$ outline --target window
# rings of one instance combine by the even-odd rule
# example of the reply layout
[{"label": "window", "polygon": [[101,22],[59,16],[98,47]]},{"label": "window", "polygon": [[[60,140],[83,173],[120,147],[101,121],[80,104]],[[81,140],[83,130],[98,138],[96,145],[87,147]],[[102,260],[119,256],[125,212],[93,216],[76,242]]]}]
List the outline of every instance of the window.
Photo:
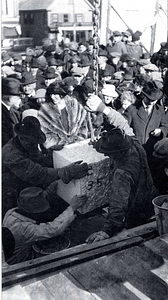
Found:
[{"label": "window", "polygon": [[63,17],[64,22],[68,22],[68,14],[64,14]]},{"label": "window", "polygon": [[24,23],[26,24],[30,24],[34,23],[34,14],[32,13],[25,13],[24,16]]},{"label": "window", "polygon": [[83,15],[81,14],[77,14],[75,15],[76,19],[76,23],[82,23],[83,21]]},{"label": "window", "polygon": [[53,15],[52,13],[52,22],[58,22],[58,14],[54,13]]}]

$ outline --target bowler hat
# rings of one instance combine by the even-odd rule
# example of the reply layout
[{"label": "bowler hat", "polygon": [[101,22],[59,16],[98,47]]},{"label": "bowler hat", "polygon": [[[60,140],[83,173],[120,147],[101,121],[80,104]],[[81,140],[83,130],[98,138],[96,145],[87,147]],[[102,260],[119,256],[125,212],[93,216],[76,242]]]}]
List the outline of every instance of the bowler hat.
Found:
[{"label": "bowler hat", "polygon": [[5,77],[7,78],[2,78],[2,95],[20,95],[20,81],[18,79],[11,77]]},{"label": "bowler hat", "polygon": [[98,140],[96,144],[96,148],[97,152],[103,153],[110,154],[118,153],[122,151],[127,151],[131,148],[133,144],[133,140],[131,136],[125,135],[124,135],[120,129],[116,128],[102,133],[102,137]]},{"label": "bowler hat", "polygon": [[132,42],[139,41],[140,39],[141,34],[138,32],[136,32],[132,34]]},{"label": "bowler hat", "polygon": [[48,61],[48,66],[57,66],[57,62],[55,58],[53,57],[51,57]]},{"label": "bowler hat", "polygon": [[98,54],[98,56],[103,56],[108,57],[108,55],[107,51],[100,48]]},{"label": "bowler hat", "polygon": [[113,36],[121,36],[122,35],[120,31],[113,31]]},{"label": "bowler hat", "polygon": [[42,144],[44,143],[46,139],[45,134],[41,131],[40,127],[40,123],[36,117],[30,116],[28,116],[24,118],[22,122],[16,124],[14,128],[15,131],[17,135],[22,137],[26,139],[27,140],[34,142],[38,144]]},{"label": "bowler hat", "polygon": [[33,72],[24,72],[21,79],[21,83],[23,86],[26,85],[31,84],[36,82],[36,80],[32,73]]},{"label": "bowler hat", "polygon": [[57,77],[55,71],[56,70],[52,67],[48,67],[48,68],[45,73],[45,79],[53,79]]},{"label": "bowler hat", "polygon": [[168,42],[163,42],[159,45],[161,45],[162,50],[167,51],[168,51]]},{"label": "bowler hat", "polygon": [[29,187],[27,188],[26,188],[20,192],[17,202],[18,207],[23,211],[29,213],[41,213],[47,211],[50,207],[50,205],[46,198],[46,193],[41,188],[37,187]]},{"label": "bowler hat", "polygon": [[154,81],[148,81],[150,82],[146,82],[142,90],[142,92],[149,100],[153,101],[160,100],[162,98],[163,94],[163,93],[157,86]]}]

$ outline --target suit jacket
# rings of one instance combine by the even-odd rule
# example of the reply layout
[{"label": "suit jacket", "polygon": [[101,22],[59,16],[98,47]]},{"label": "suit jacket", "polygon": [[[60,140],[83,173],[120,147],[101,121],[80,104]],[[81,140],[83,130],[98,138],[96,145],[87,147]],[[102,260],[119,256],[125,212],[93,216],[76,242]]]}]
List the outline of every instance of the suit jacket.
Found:
[{"label": "suit jacket", "polygon": [[20,118],[19,112],[13,113],[15,112],[11,113],[10,112],[2,103],[2,147],[12,138],[16,135],[14,131],[14,128],[15,124],[19,122]]}]

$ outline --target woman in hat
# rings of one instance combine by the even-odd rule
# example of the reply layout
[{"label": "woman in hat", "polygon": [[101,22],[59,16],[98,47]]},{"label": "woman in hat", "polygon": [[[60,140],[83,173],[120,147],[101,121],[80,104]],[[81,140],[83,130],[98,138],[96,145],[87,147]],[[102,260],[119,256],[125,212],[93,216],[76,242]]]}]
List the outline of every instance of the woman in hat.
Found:
[{"label": "woman in hat", "polygon": [[4,217],[3,222],[3,226],[9,229],[13,235],[15,242],[14,250],[12,254],[7,260],[7,264],[14,264],[29,260],[35,258],[35,253],[33,253],[32,245],[35,241],[39,241],[47,239],[61,235],[65,230],[72,222],[76,218],[75,212],[78,208],[85,204],[86,200],[87,200],[86,196],[75,196],[70,200],[71,204],[64,210],[58,214],[56,213],[52,220],[48,221],[46,219],[46,213],[51,209],[50,204],[50,197],[56,194],[57,186],[57,182],[53,182],[46,191],[38,187],[29,187],[21,191],[17,200],[17,206],[9,210]]},{"label": "woman in hat", "polygon": [[45,147],[49,148],[61,145],[73,143],[77,141],[85,139],[88,137],[87,120],[87,113],[80,103],[77,100],[73,94],[73,89],[77,84],[74,78],[68,77],[61,82],[57,82],[56,84],[52,84],[48,87],[46,95],[46,102],[42,104],[39,113],[38,118],[40,122],[42,130],[46,134],[46,138]]},{"label": "woman in hat", "polygon": [[135,103],[136,99],[133,93],[134,92],[128,91],[123,91],[123,93],[121,95],[120,100],[121,104],[121,108],[117,111],[120,112],[121,114],[125,114],[124,113],[126,110],[130,105]]}]

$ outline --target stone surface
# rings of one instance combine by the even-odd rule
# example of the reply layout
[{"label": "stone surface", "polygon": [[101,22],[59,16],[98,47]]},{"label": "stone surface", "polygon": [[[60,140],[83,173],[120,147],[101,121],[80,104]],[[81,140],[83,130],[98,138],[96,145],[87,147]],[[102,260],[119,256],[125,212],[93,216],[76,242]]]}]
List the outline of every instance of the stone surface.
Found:
[{"label": "stone surface", "polygon": [[84,194],[88,196],[88,200],[86,204],[78,211],[83,214],[96,208],[106,204],[109,202],[110,186],[110,175],[109,158],[105,158],[103,154],[97,152],[92,146],[88,144],[89,140],[84,141],[65,146],[62,150],[58,151],[54,151],[53,155],[54,167],[58,168],[62,167],[79,160],[82,160],[92,167],[93,170],[92,175],[88,175],[78,180],[73,180],[68,184],[64,184],[60,179],[58,182],[58,195],[67,202],[70,203],[70,201],[74,195],[82,195]]}]

